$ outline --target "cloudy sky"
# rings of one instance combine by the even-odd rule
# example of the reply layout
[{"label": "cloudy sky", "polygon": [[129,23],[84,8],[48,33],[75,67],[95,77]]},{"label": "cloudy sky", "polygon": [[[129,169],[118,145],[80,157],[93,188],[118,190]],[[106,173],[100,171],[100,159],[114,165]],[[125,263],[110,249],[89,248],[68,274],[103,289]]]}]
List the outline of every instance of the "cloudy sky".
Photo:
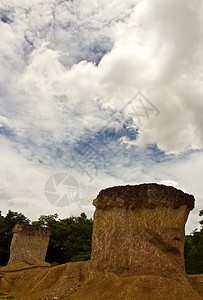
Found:
[{"label": "cloudy sky", "polygon": [[88,1],[80,0],[73,1],[61,0],[0,0],[0,193],[1,209],[5,215],[9,209],[23,213],[33,220],[44,214],[58,213],[61,218],[86,212],[91,217],[94,209],[91,203],[101,189],[115,185],[154,182],[172,185],[194,195],[196,200],[196,208],[191,212],[187,226],[187,233],[198,227],[199,218],[198,213],[203,203],[203,187],[202,183],[203,167],[203,87],[202,83],[203,75],[202,51],[203,45],[202,31],[203,9],[202,0],[130,0],[122,1],[92,0]]}]

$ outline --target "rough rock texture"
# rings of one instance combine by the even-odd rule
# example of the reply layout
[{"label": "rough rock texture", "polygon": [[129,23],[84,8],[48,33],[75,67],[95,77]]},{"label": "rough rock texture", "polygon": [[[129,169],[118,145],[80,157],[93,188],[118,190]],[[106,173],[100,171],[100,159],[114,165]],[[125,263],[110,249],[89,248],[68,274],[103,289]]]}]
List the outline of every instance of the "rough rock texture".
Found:
[{"label": "rough rock texture", "polygon": [[95,278],[90,281],[84,283],[71,297],[66,299],[77,300],[124,300],[177,300],[199,300],[203,299],[190,285],[185,278],[185,281],[153,275],[128,276],[124,277],[120,277],[113,273],[101,275]]},{"label": "rough rock texture", "polygon": [[[196,275],[194,289],[189,283],[187,279],[174,279],[161,276],[152,275],[130,276],[121,277],[112,272],[98,272],[94,278],[89,278],[90,270],[90,261],[85,262],[79,262],[69,263],[53,267],[34,267],[29,266],[20,270],[18,264],[16,264],[16,271],[8,271],[9,265],[3,271],[0,267],[0,291],[9,296],[14,296],[16,300],[45,300],[49,299],[72,300],[124,300],[138,300],[142,299],[153,300],[199,300],[203,299],[200,294],[203,292],[203,288],[200,281],[200,275]],[[198,290],[195,289],[198,282]]]},{"label": "rough rock texture", "polygon": [[[71,299],[70,296],[76,292],[84,283],[86,277],[88,273],[88,262],[79,262],[69,263],[52,267],[48,266],[44,267],[39,266],[44,262],[40,264],[38,260],[38,265],[29,265],[25,263],[17,263],[12,265],[12,271],[10,265],[2,268],[0,268],[0,291],[11,296],[14,296],[14,299],[18,300],[22,300],[56,299],[53,297],[57,297],[57,299]],[[16,271],[13,270],[16,265]],[[83,299],[87,300],[85,297]]]},{"label": "rough rock texture", "polygon": [[49,241],[49,236],[50,238],[51,233],[50,229],[35,225],[20,224],[16,224],[12,231],[13,232],[13,236],[10,248],[10,256],[9,260],[8,265],[13,264],[19,262],[26,262],[30,260],[36,260],[45,261],[45,258]]},{"label": "rough rock texture", "polygon": [[194,197],[173,188],[155,184],[144,184],[137,186],[115,187],[101,191],[94,201],[96,208],[94,220],[92,257],[90,261],[69,263],[52,267],[48,264],[35,260],[27,260],[27,263],[18,263],[0,268],[0,290],[8,296],[15,296],[15,300],[43,300],[47,299],[74,300],[135,300],[169,300],[173,299],[186,300],[201,300],[203,292],[202,275],[187,276],[185,272],[183,252],[184,244],[184,227],[189,211],[194,207]]},{"label": "rough rock texture", "polygon": [[93,268],[98,269],[105,269],[123,276],[130,275],[159,275],[168,277],[170,276],[174,277],[185,276],[184,255],[185,224],[190,210],[194,208],[194,197],[172,187],[155,184],[143,184],[134,186],[120,186],[106,189],[101,191],[93,203],[96,207],[94,218],[94,223],[92,243],[92,254],[91,259]]},{"label": "rough rock texture", "polygon": [[189,281],[189,282],[195,291],[196,290],[202,297],[203,300],[203,274],[199,274],[197,275],[189,275],[187,276]]},{"label": "rough rock texture", "polygon": [[167,186],[159,184],[153,183],[148,183],[148,184],[117,186],[101,190],[99,194],[95,200],[94,198],[93,204],[97,207],[95,208],[107,209],[111,207],[120,207],[125,206],[129,208],[136,209],[140,207],[152,208],[159,207],[167,207],[178,208],[186,204],[191,211],[194,207],[194,199],[193,195],[188,194],[171,186]]}]

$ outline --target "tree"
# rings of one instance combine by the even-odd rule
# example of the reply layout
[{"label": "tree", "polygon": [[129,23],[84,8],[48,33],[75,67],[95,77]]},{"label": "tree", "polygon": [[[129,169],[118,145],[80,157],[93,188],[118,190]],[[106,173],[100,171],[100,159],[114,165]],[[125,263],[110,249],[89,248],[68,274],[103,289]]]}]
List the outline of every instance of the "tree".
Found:
[{"label": "tree", "polygon": [[56,222],[58,218],[58,214],[56,212],[54,215],[50,215],[46,216],[47,215],[41,215],[38,219],[38,221],[33,221],[32,224],[35,225],[39,225],[47,227],[50,227],[51,228]]},{"label": "tree", "polygon": [[[201,233],[203,230],[203,220],[199,220],[201,221],[199,222],[201,226]],[[201,210],[199,214],[200,217],[203,216],[203,210]]]},{"label": "tree", "polygon": [[[93,221],[92,219],[88,219],[85,213],[81,213],[79,217],[71,217],[63,219],[59,219],[57,214],[49,215],[41,215],[37,221],[32,222],[32,224],[37,224],[42,226],[49,227],[52,231],[52,235],[51,235],[46,258],[46,261],[51,262],[65,263],[72,261],[90,260],[91,252]],[[199,232],[196,228],[190,235],[185,237],[185,258],[186,270],[188,274],[198,274],[203,273],[203,219],[200,222],[201,228]],[[16,223],[30,224],[30,220],[21,213],[13,212],[10,209],[5,217],[0,214],[0,265],[6,265],[9,258],[9,252],[12,235],[12,229]],[[199,216],[203,217],[203,210],[200,210]]]},{"label": "tree", "polygon": [[85,213],[81,213],[80,217],[71,217],[64,219],[59,219],[57,214],[47,216],[43,215],[36,221],[32,224],[37,224],[49,227],[52,231],[46,257],[46,261],[51,262],[65,263],[71,261],[87,260],[90,259],[91,253],[91,239],[92,235],[93,219],[88,219]]},{"label": "tree", "polygon": [[[188,274],[199,274],[203,273],[203,231],[202,224],[203,226],[203,221],[202,219],[199,223],[201,224],[201,228],[199,232],[196,228],[189,236],[186,236],[185,241],[185,260],[186,270]],[[201,210],[199,214],[199,216],[203,216],[203,210]]]}]

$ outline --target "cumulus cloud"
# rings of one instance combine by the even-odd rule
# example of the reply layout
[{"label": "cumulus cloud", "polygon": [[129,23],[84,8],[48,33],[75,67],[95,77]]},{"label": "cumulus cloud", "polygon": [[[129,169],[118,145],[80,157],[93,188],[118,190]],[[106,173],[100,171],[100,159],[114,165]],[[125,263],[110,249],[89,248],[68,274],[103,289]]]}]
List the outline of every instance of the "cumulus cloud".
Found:
[{"label": "cumulus cloud", "polygon": [[143,1],[138,5],[126,26],[123,25],[115,45],[110,54],[105,56],[99,65],[107,69],[103,75],[102,82],[110,84],[116,89],[122,90],[121,86],[129,91],[132,87],[136,87],[146,93],[150,100],[158,107],[161,112],[158,118],[149,121],[140,133],[139,137],[135,144],[141,145],[155,142],[164,151],[177,153],[183,151],[187,148],[196,148],[198,149],[202,147],[202,119],[199,114],[203,109],[201,100],[202,96],[202,89],[201,84],[197,85],[198,79],[202,78],[202,58],[201,54],[202,44],[202,11],[200,2],[178,1]]},{"label": "cumulus cloud", "polygon": [[[109,106],[114,109],[120,109],[125,102],[129,100],[138,89],[144,92],[150,100],[161,112],[158,118],[149,120],[139,134],[136,145],[141,145],[149,143],[157,143],[159,147],[165,151],[177,153],[183,151],[187,148],[198,149],[202,146],[202,120],[201,116],[202,106],[202,88],[196,85],[202,63],[201,53],[202,43],[202,28],[201,24],[202,16],[199,2],[190,3],[189,1],[142,1],[134,9],[130,2],[119,8],[114,3],[108,7],[110,11],[115,8],[114,16],[109,30],[103,30],[102,23],[106,29],[109,23],[110,15],[101,18],[102,5],[92,9],[91,7],[83,12],[83,2],[78,6],[65,2],[60,6],[54,7],[54,2],[49,4],[45,2],[31,7],[29,14],[22,14],[22,10],[16,9],[16,23],[12,28],[11,24],[3,23],[3,27],[7,27],[6,42],[3,51],[8,52],[9,60],[14,63],[12,58],[17,51],[19,72],[24,68],[24,72],[17,81],[18,88],[16,92],[21,91],[19,100],[28,110],[34,112],[38,116],[36,121],[41,128],[49,128],[51,132],[60,131],[59,126],[61,115],[57,119],[57,114],[60,109],[58,98],[62,99],[67,107],[63,107],[65,113],[69,110],[71,104],[73,111],[76,103],[87,101],[97,95],[103,95],[102,106]],[[103,50],[103,57],[98,66],[94,62],[87,62],[87,58],[83,55],[85,51],[80,43],[88,40],[87,35],[90,29],[93,34],[93,39],[97,40],[95,30],[104,33],[115,44],[110,52],[104,55],[107,50]],[[26,31],[27,21],[30,27],[30,32],[35,33],[37,41],[30,50],[26,66],[21,47],[26,43],[26,39],[22,40]],[[78,26],[82,26],[81,37],[77,37],[77,45],[72,42],[73,34],[71,25],[79,35]],[[62,56],[67,53],[70,57],[71,63],[69,68],[62,63]],[[79,48],[81,52],[76,65],[74,55]],[[87,23],[91,15],[91,24],[97,21],[97,25],[88,28]],[[65,31],[67,37],[54,32],[59,29]],[[17,32],[20,38],[17,42],[11,28]],[[61,46],[58,39],[62,42],[68,42],[65,48]],[[6,69],[6,73],[10,76],[11,70]],[[89,110],[94,104],[89,101]],[[77,108],[79,115],[84,113]],[[95,51],[88,48],[87,53]],[[45,15],[41,13],[47,8]],[[58,13],[64,9],[63,15]],[[22,16],[21,24],[18,18]],[[9,46],[12,42],[14,47]],[[103,124],[102,120],[97,121]],[[53,8],[55,13],[53,18]],[[51,30],[47,29],[51,26]]]},{"label": "cumulus cloud", "polygon": [[[0,95],[1,99],[0,126],[2,155],[0,192],[4,207],[18,207],[32,215],[31,210],[31,203],[37,208],[37,212],[54,212],[55,208],[44,202],[42,181],[44,185],[48,176],[58,171],[66,171],[75,175],[80,182],[81,192],[81,204],[91,213],[92,209],[87,205],[100,189],[110,185],[156,181],[186,189],[190,186],[186,174],[180,170],[189,169],[194,162],[193,151],[195,156],[195,165],[199,172],[197,161],[202,161],[203,129],[202,117],[203,105],[202,101],[203,91],[201,83],[202,77],[202,3],[198,1],[180,0],[126,1],[118,5],[117,1],[88,2],[81,0],[77,3],[70,1],[10,1],[1,0],[0,9],[0,31],[1,37],[0,52],[1,58]],[[199,183],[190,188],[201,199],[202,192]],[[69,212],[79,211],[81,207],[70,208]],[[95,178],[92,182],[89,173]],[[170,171],[172,167],[177,171]]]}]

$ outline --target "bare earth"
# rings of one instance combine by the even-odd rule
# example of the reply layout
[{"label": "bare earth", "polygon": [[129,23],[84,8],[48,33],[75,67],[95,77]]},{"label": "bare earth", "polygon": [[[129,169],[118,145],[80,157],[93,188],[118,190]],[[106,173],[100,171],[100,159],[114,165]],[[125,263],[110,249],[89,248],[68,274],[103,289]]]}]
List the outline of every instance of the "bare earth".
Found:
[{"label": "bare earth", "polygon": [[9,296],[14,296],[14,299],[30,300],[55,299],[79,299],[83,300],[122,299],[130,300],[135,299],[184,299],[203,299],[203,274],[199,275],[194,275],[188,276],[188,279],[175,280],[171,278],[167,278],[162,276],[149,275],[133,276],[121,276],[112,272],[92,272],[90,265],[90,261],[84,262],[67,263],[53,267],[46,263],[38,261],[24,263],[19,263],[0,268],[1,279],[0,282],[0,291]]}]

